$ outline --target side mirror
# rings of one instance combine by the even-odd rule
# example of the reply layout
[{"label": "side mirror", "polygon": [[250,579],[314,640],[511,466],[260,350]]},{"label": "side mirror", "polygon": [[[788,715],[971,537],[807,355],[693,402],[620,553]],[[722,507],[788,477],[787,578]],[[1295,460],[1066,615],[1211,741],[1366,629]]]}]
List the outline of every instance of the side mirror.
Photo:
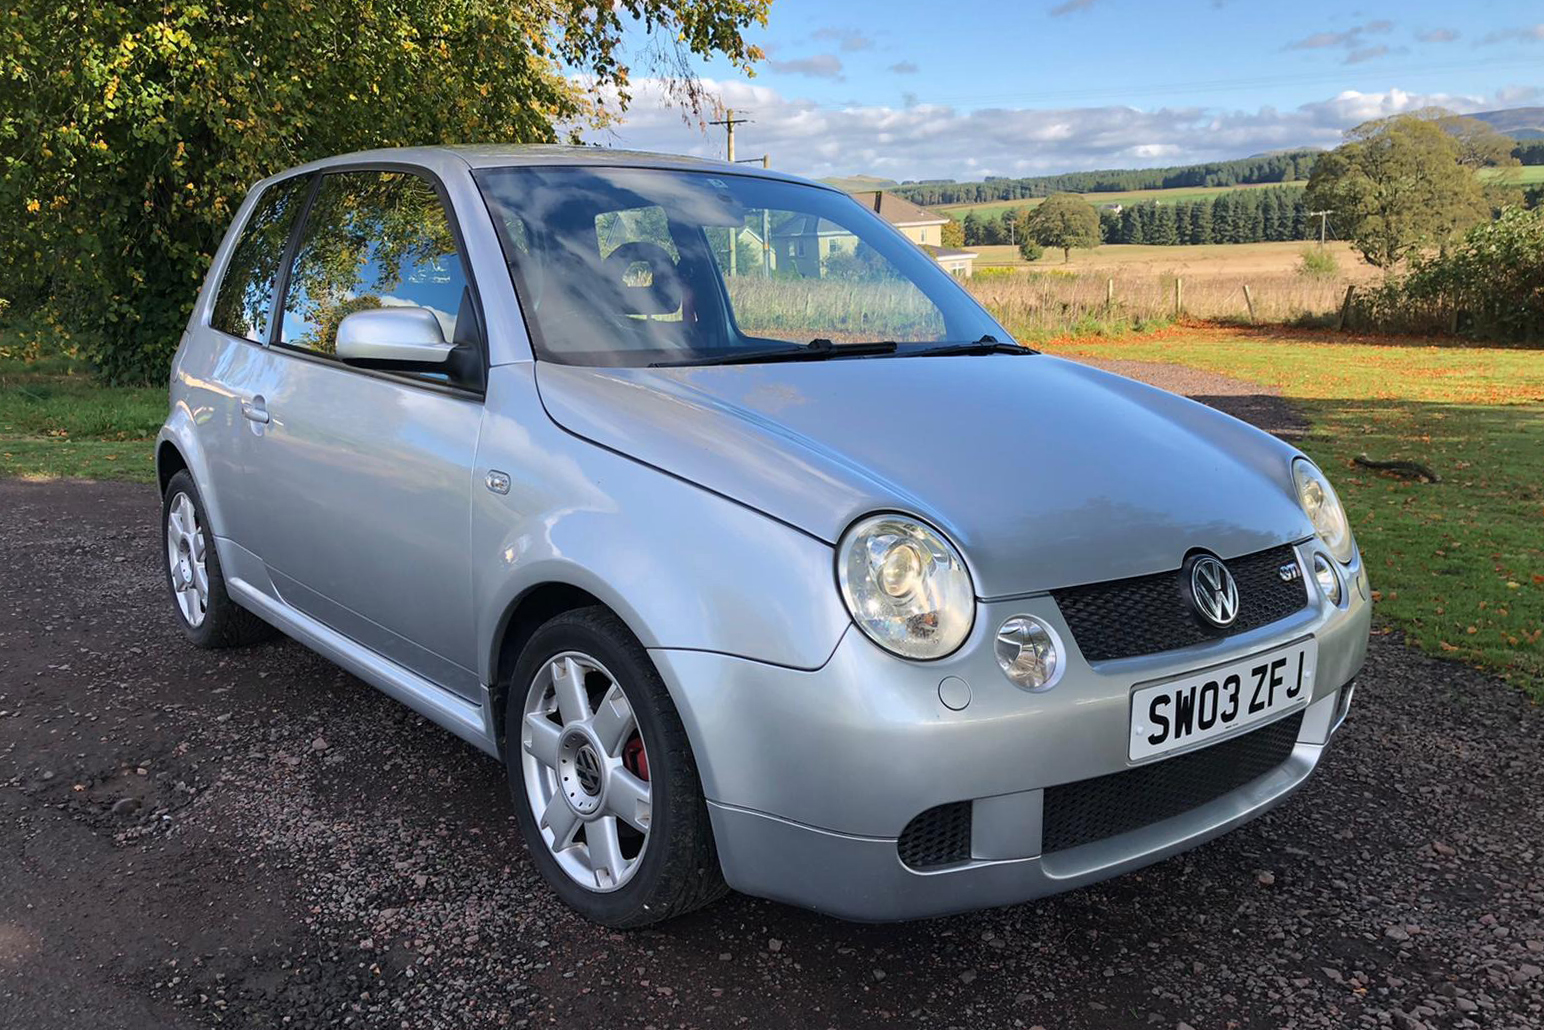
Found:
[{"label": "side mirror", "polygon": [[422,307],[382,307],[354,312],[341,319],[336,332],[335,353],[343,361],[371,368],[410,370],[423,370],[423,366],[444,366],[455,348],[445,341],[438,317],[432,312]]}]

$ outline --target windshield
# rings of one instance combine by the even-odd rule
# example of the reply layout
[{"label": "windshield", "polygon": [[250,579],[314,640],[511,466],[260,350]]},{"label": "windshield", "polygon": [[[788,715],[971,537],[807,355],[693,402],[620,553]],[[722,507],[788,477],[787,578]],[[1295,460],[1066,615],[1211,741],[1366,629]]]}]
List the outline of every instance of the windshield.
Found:
[{"label": "windshield", "polygon": [[824,347],[824,353],[859,353],[843,344],[973,342],[984,338],[1008,341],[1008,335],[924,250],[852,198],[832,190],[745,175],[583,166],[502,168],[482,171],[477,179],[497,223],[537,354],[541,359],[570,364],[622,366],[774,359],[780,351]]}]

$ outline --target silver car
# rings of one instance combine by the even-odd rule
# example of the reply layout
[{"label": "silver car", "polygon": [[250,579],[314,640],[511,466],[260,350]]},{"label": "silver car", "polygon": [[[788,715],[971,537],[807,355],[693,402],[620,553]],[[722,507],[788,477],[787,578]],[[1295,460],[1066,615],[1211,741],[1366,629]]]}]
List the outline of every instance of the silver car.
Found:
[{"label": "silver car", "polygon": [[1021,347],[926,251],[841,191],[760,169],[590,149],[486,147],[387,150],[314,162],[256,185],[218,251],[174,360],[170,414],[157,440],[169,588],[188,638],[202,647],[235,646],[279,629],[504,763],[523,835],[536,866],[567,903],[597,922],[627,928],[677,916],[734,889],[864,921],[912,918],[1019,902],[1119,874],[1199,844],[1266,811],[1305,782],[1346,715],[1369,635],[1369,585],[1346,517],[1325,475],[1289,445],[1185,398]]}]

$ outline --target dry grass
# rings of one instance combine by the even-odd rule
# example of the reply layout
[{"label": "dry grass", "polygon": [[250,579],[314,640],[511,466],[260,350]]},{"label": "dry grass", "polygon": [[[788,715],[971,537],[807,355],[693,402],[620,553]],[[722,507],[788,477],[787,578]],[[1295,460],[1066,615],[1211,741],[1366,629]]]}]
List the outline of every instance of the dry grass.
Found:
[{"label": "dry grass", "polygon": [[[977,268],[1003,266],[1027,270],[1084,272],[1108,270],[1135,270],[1182,275],[1187,278],[1212,275],[1289,273],[1296,269],[1304,246],[1303,240],[1241,244],[1217,244],[1174,246],[1107,244],[1088,250],[1073,250],[1071,262],[1064,265],[1061,251],[1049,251],[1033,264],[1024,262],[1015,247],[1003,245],[978,246],[971,249],[980,255]],[[1359,282],[1378,277],[1378,271],[1361,260],[1347,242],[1330,241],[1325,248],[1336,260],[1347,279]]]},{"label": "dry grass", "polygon": [[1137,324],[1162,321],[1181,316],[1217,321],[1248,321],[1251,316],[1243,287],[1248,284],[1254,305],[1253,319],[1260,322],[1286,323],[1326,319],[1338,311],[1346,286],[1339,280],[1316,281],[1292,273],[1254,274],[1216,274],[1192,278],[1132,269],[1082,273],[1024,272],[1001,276],[977,276],[969,282],[970,291],[1014,334],[1033,337],[1074,328],[1089,322]]}]

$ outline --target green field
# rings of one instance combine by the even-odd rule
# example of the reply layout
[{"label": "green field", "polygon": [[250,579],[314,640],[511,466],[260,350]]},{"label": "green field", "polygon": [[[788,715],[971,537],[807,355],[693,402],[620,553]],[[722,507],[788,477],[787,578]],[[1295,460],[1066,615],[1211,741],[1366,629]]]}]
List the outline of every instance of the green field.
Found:
[{"label": "green field", "polygon": [[[1158,189],[1080,194],[1094,205],[1119,204],[1125,205],[1151,200],[1167,203],[1181,203],[1214,197],[1221,193],[1287,186],[1305,187],[1306,182],[1295,182],[1259,184],[1240,186]],[[1006,210],[1037,206],[1043,197],[1010,201],[996,201],[973,204],[936,206],[935,210],[961,221],[967,213],[974,212],[980,217],[998,218]]]},{"label": "green field", "polygon": [[0,326],[0,475],[44,479],[64,476],[153,482],[153,440],[168,411],[166,387],[110,387],[99,384],[73,349],[60,346],[49,331]]},{"label": "green field", "polygon": [[[1164,203],[1185,203],[1214,197],[1219,194],[1239,190],[1259,189],[1285,186],[1306,187],[1306,180],[1281,183],[1255,184],[1240,186],[1158,189],[1080,194],[1096,206],[1111,204],[1131,204],[1152,200]],[[995,201],[972,204],[940,205],[933,209],[961,221],[967,213],[974,212],[980,217],[999,218],[1004,211],[1036,206],[1042,198],[1008,201]],[[1504,173],[1508,179],[1519,185],[1544,184],[1544,164],[1507,169]],[[1493,176],[1503,173],[1497,170],[1487,172]]]},{"label": "green field", "polygon": [[[1328,472],[1348,510],[1372,580],[1379,615],[1424,650],[1499,672],[1544,701],[1544,506],[1544,352],[1418,340],[1352,339],[1336,334],[1279,329],[1257,331],[1188,326],[1141,337],[1072,340],[1048,346],[1070,356],[1168,362],[1200,368],[1276,387],[1311,419],[1312,431],[1300,445]],[[1376,459],[1405,459],[1424,463],[1443,478],[1433,484],[1373,472],[1352,462],[1362,452]]]}]

